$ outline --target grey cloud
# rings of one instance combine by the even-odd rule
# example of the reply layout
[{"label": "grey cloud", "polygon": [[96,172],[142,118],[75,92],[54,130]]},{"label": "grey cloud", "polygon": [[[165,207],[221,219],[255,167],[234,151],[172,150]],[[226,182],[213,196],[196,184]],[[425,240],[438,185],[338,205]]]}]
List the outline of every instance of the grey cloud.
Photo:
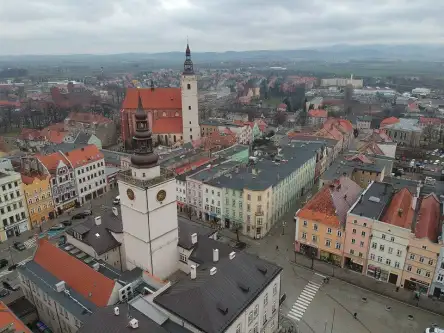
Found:
[{"label": "grey cloud", "polygon": [[442,19],[444,12],[444,0],[374,0],[368,1],[358,0],[203,0],[41,0],[0,0],[0,54],[37,54],[153,52],[182,50],[188,35],[194,51],[213,51],[263,49],[282,49],[311,47],[341,43],[359,44],[374,43],[442,43],[444,34]]}]

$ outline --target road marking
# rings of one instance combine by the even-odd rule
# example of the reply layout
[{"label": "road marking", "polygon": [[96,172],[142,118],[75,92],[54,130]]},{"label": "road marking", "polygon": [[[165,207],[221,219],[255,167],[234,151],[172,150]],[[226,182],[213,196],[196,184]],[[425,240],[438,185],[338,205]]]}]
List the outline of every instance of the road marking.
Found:
[{"label": "road marking", "polygon": [[321,284],[309,281],[302,291],[298,298],[286,316],[296,321],[300,321],[302,318],[305,312],[311,303],[315,296],[318,290],[321,286]]},{"label": "road marking", "polygon": [[318,273],[316,272],[315,271],[315,275],[319,276],[324,279],[325,277],[326,279],[326,276]]},{"label": "road marking", "polygon": [[24,242],[25,247],[28,249],[32,248],[36,246],[36,239],[34,238],[32,238]]}]

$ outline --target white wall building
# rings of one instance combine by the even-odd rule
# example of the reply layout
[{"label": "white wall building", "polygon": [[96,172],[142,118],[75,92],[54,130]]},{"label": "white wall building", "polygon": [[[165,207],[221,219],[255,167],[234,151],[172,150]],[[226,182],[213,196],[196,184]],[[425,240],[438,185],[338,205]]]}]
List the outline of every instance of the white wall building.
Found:
[{"label": "white wall building", "polygon": [[184,70],[181,79],[182,107],[182,119],[183,137],[184,143],[186,143],[199,139],[201,135],[200,131],[198,111],[198,99],[197,78],[194,72],[193,65],[191,58],[191,53],[188,45],[187,44],[186,55],[186,59],[184,63]]},{"label": "white wall building", "polygon": [[218,221],[222,219],[222,214],[224,206],[224,196],[223,189],[218,187],[212,186],[208,184],[203,184],[203,197],[202,210],[208,217],[208,219],[212,221],[216,220]]},{"label": "white wall building", "polygon": [[106,183],[105,166],[104,156],[95,145],[90,145],[65,153],[66,158],[70,163],[74,171],[74,176],[80,204],[83,204],[103,194],[107,185]]},{"label": "white wall building", "polygon": [[136,113],[136,131],[134,136],[137,153],[131,157],[131,168],[118,175],[118,181],[121,204],[121,208],[123,223],[123,237],[126,259],[126,267],[130,270],[138,266],[163,280],[177,270],[178,254],[177,248],[178,236],[176,193],[176,182],[172,172],[160,168],[158,164],[158,155],[154,154],[151,135],[146,114],[140,108]]},{"label": "white wall building", "polygon": [[[410,230],[405,228],[400,227],[375,220],[373,224],[372,237],[370,241],[368,261],[367,274],[385,282],[390,282],[400,287],[403,268],[405,264],[405,260],[409,243]],[[372,269],[373,266],[377,269]]]},{"label": "white wall building", "polygon": [[25,198],[23,193],[21,175],[18,173],[11,171],[0,170],[0,217],[1,221],[0,228],[0,239],[2,242],[19,234],[30,229],[27,209]]}]

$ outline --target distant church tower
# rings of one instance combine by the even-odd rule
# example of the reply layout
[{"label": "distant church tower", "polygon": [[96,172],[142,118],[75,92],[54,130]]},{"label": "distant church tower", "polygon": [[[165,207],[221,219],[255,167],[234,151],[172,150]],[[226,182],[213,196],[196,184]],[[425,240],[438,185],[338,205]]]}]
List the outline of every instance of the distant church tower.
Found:
[{"label": "distant church tower", "polygon": [[198,101],[197,78],[194,72],[190,49],[187,42],[186,57],[184,64],[184,70],[181,77],[182,106],[183,137],[184,143],[187,143],[200,138],[199,114],[198,109]]},{"label": "distant church tower", "polygon": [[131,158],[131,168],[120,173],[118,177],[119,194],[121,201],[121,209],[123,224],[123,241],[126,260],[126,266],[128,270],[138,267],[158,277],[163,279],[177,270],[178,260],[178,224],[176,204],[176,189],[174,175],[168,171],[161,168],[158,163],[158,155],[153,152],[152,136],[146,114],[143,109],[139,93],[139,104],[135,116],[136,127],[133,142],[135,153]]}]

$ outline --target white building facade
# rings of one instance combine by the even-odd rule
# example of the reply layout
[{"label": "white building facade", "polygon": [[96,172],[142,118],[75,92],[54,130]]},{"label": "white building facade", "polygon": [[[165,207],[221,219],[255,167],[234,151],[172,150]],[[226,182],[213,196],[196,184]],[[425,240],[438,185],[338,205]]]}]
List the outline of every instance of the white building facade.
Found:
[{"label": "white building facade", "polygon": [[29,230],[30,227],[24,194],[23,193],[21,175],[15,172],[2,170],[0,173],[0,216],[2,222],[0,225],[0,240],[3,241],[18,235],[23,232]]},{"label": "white building facade", "polygon": [[368,263],[366,273],[366,275],[373,277],[384,282],[388,282],[400,286],[402,278],[402,273],[405,263],[409,242],[410,230],[405,228],[378,221],[373,222],[372,235],[369,246]]},{"label": "white building facade", "polygon": [[205,216],[205,220],[216,221],[221,221],[224,207],[224,192],[222,188],[217,187],[209,185],[204,183],[203,188],[202,194],[203,192],[202,210]]},{"label": "white building facade", "polygon": [[98,149],[95,145],[90,145],[84,148],[81,148],[65,154],[66,157],[70,162],[73,169],[78,197],[79,202],[81,205],[104,194],[107,184],[105,172],[105,162],[103,154]]}]

